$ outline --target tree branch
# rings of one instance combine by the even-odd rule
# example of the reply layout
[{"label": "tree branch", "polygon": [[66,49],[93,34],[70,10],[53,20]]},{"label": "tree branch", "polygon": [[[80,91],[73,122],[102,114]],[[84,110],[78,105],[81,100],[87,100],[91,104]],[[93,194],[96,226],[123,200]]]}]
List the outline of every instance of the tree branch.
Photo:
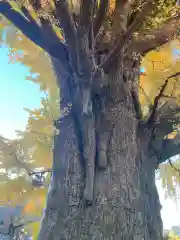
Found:
[{"label": "tree branch", "polygon": [[168,80],[170,79],[166,79],[164,84],[162,85],[160,90],[156,97],[155,97],[154,101],[154,105],[153,105],[147,120],[147,123],[148,125],[154,123],[155,121],[157,110],[159,103],[160,100],[163,94],[168,83]]},{"label": "tree branch", "polygon": [[142,36],[140,36],[133,42],[131,47],[132,51],[141,52],[139,53],[145,54],[150,51],[155,49],[160,46],[166,43],[172,39],[172,38],[177,37],[180,35],[180,14],[178,15],[173,17],[166,21],[162,26],[163,27],[153,29],[151,30],[146,34]]},{"label": "tree branch", "polygon": [[161,87],[160,91],[159,92],[155,98],[154,101],[154,105],[153,105],[149,115],[146,121],[146,124],[154,124],[156,120],[157,111],[160,99],[164,96],[164,92],[169,80],[170,79],[176,77],[180,75],[180,72],[176,72],[178,73],[173,74],[166,79],[164,83]]},{"label": "tree branch", "polygon": [[94,21],[94,37],[96,37],[97,36],[102,25],[103,21],[105,18],[108,7],[109,0],[101,0],[99,6],[99,8],[97,12],[96,17]]},{"label": "tree branch", "polygon": [[0,2],[0,13],[2,14],[11,22],[27,37],[33,42],[37,45],[44,49],[46,48],[44,44],[42,35],[40,29],[37,25],[32,22],[30,22],[18,12],[12,8],[10,4],[6,2]]},{"label": "tree branch", "polygon": [[164,139],[163,141],[162,148],[158,155],[158,164],[165,162],[166,160],[176,155],[180,154],[180,136],[179,134],[173,139]]},{"label": "tree branch", "polygon": [[58,0],[54,0],[55,5],[56,9],[55,10],[58,18],[60,22],[60,24],[64,32],[66,41],[68,46],[73,49],[75,50],[76,48],[75,44],[76,36],[76,29],[74,21],[70,12],[67,0],[60,1]]},{"label": "tree branch", "polygon": [[56,45],[54,46],[48,46],[47,42],[45,42],[44,36],[42,32],[40,27],[33,21],[28,20],[28,19],[12,8],[10,4],[6,2],[0,2],[0,14],[4,15],[4,16],[28,38],[38,46],[45,50],[48,53],[52,56],[59,59],[59,60],[63,63],[68,60],[68,55],[67,48],[61,41],[60,43],[60,39],[56,36]]},{"label": "tree branch", "polygon": [[127,25],[128,15],[131,10],[132,4],[133,4],[135,0],[116,0],[115,5],[115,9],[113,13],[112,20],[112,30],[114,37],[120,36],[120,35],[124,33],[127,29],[128,23]]},{"label": "tree branch", "polygon": [[79,27],[84,30],[83,31],[84,33],[89,31],[90,25],[92,20],[92,16],[94,8],[94,5],[96,1],[92,0],[82,0],[81,8],[80,13]]},{"label": "tree branch", "polygon": [[78,71],[77,62],[78,64],[77,57],[77,33],[75,23],[69,9],[68,1],[66,0],[60,1],[62,0],[54,0],[55,6],[55,10],[56,14],[64,33],[66,42],[68,46],[69,53],[70,55],[71,65],[74,71],[76,72]]},{"label": "tree branch", "polygon": [[37,171],[33,169],[29,169],[28,173],[30,176],[33,175],[42,174],[42,175],[46,173],[51,173],[52,171],[52,169],[48,168],[49,169],[44,169],[40,171],[40,170]]},{"label": "tree branch", "polygon": [[159,114],[158,119],[155,124],[155,127],[158,131],[158,137],[162,136],[161,137],[163,140],[165,136],[173,132],[174,130],[174,126],[172,125],[175,125],[179,123],[179,118],[178,114],[180,111],[180,107],[167,107],[163,110],[165,110],[163,113]]},{"label": "tree branch", "polygon": [[172,169],[173,169],[179,172],[180,174],[180,169],[177,168],[172,162],[170,158],[169,157],[168,161]]},{"label": "tree branch", "polygon": [[78,35],[78,44],[79,58],[78,60],[80,64],[81,71],[84,72],[85,72],[86,69],[88,69],[88,65],[90,65],[90,61],[87,59],[90,59],[94,61],[94,58],[91,53],[89,52],[94,52],[94,37],[93,24],[93,20],[95,9],[96,0],[82,0],[82,3],[80,9],[80,17],[78,27],[78,31],[77,29]]},{"label": "tree branch", "polygon": [[148,15],[148,13],[152,10],[153,4],[151,0],[148,1],[144,3],[144,7],[137,15],[135,19],[129,27],[123,36],[121,37],[120,38],[117,44],[113,50],[112,50],[108,56],[100,66],[102,68],[106,71],[110,66],[112,62],[121,52],[124,46],[132,35],[133,32],[136,31],[136,30],[142,22],[144,18]]},{"label": "tree branch", "polygon": [[28,20],[28,21],[33,22],[35,22],[30,13],[28,9],[24,6],[22,6],[21,9],[22,12]]},{"label": "tree branch", "polygon": [[[66,50],[63,55],[63,52],[61,51],[61,47],[63,44],[61,43],[59,38],[53,29],[51,24],[50,24],[48,20],[44,19],[40,19],[40,26],[43,36],[44,42],[46,43],[47,47],[48,48],[50,53],[54,53],[52,54],[54,55],[50,54],[50,55],[57,58],[59,61],[60,59],[61,64],[65,71],[69,74],[71,74],[70,68],[69,55],[67,47]],[[64,46],[66,47],[65,44]]]},{"label": "tree branch", "polygon": [[173,74],[168,77],[168,79],[173,78],[180,76],[180,72],[176,72],[178,73]]}]

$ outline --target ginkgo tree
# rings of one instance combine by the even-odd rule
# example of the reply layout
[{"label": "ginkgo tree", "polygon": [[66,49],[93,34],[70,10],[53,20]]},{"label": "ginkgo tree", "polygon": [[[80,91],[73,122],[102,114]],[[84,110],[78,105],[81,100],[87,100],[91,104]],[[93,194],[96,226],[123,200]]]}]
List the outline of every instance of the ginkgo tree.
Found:
[{"label": "ginkgo tree", "polygon": [[[146,115],[155,98],[157,93],[159,90],[159,86],[162,85],[166,77],[179,71],[180,67],[180,45],[178,40],[172,41],[160,47],[158,51],[152,51],[146,55],[143,59],[141,63],[141,68],[143,73],[140,77],[140,99],[145,116]],[[165,190],[166,197],[170,197],[175,200],[179,199],[180,167],[180,158],[177,154],[176,158],[169,159],[165,162],[159,166],[157,173],[158,177],[162,180],[162,185]],[[166,89],[166,93],[161,97],[163,101],[171,101],[171,104],[177,103],[175,104],[179,105],[180,101],[180,92],[178,76],[171,80]],[[168,138],[173,138],[176,134],[177,124],[174,128]]]},{"label": "ginkgo tree", "polygon": [[[25,109],[29,114],[29,119],[26,131],[22,133],[18,131],[18,135],[24,139],[20,142],[28,148],[34,146],[35,150],[32,157],[35,162],[36,166],[50,167],[52,162],[52,140],[54,132],[53,126],[53,120],[59,115],[59,99],[56,82],[51,68],[51,64],[46,53],[38,49],[36,45],[20,32],[14,29],[7,31],[10,26],[7,20],[3,18],[3,32],[5,36],[1,41],[2,43],[10,48],[9,59],[12,64],[18,61],[30,68],[30,75],[27,76],[27,80],[29,80],[39,84],[41,90],[47,92],[44,94],[46,98],[42,98],[42,108],[33,110]],[[152,51],[143,58],[141,65],[141,70],[142,70],[140,78],[140,99],[144,113],[146,114],[155,97],[155,96],[158,91],[159,83],[160,85],[164,82],[165,77],[176,72],[180,67],[180,46],[179,41],[175,40],[166,44],[157,51]],[[163,186],[166,190],[166,196],[174,198],[176,201],[179,193],[178,189],[179,183],[179,160],[177,160],[175,164],[177,168],[171,166],[169,162],[165,163],[160,166],[160,171],[159,175],[162,180]],[[172,86],[174,96],[168,97],[169,98],[178,100],[177,87],[178,82],[176,78],[174,78],[169,85],[170,89]],[[51,82],[47,80],[51,78]],[[47,71],[44,72],[44,67]],[[47,134],[47,129],[48,131],[48,137]]]},{"label": "ginkgo tree", "polygon": [[[42,213],[46,194],[47,190],[48,180],[46,176],[46,182],[40,182],[42,177],[40,176],[46,174],[52,170],[50,169],[36,170],[37,162],[36,164],[28,163],[29,159],[31,161],[30,150],[28,154],[25,151],[24,144],[21,145],[22,139],[14,140],[10,140],[1,136],[0,137],[0,146],[1,156],[0,160],[1,164],[0,185],[1,196],[0,207],[0,220],[1,224],[0,231],[0,237],[4,239],[21,239],[19,235],[27,236],[21,232],[24,228],[30,232],[35,238],[37,235],[37,231],[35,230],[39,228],[39,223],[40,217]],[[19,220],[16,215],[16,209],[18,210],[21,204],[21,213],[18,213]],[[7,202],[11,202],[9,206],[7,206]],[[22,219],[22,215],[24,216]]]},{"label": "ginkgo tree", "polygon": [[23,109],[28,112],[29,116],[27,125],[25,131],[17,131],[18,135],[21,139],[21,145],[26,147],[26,149],[31,147],[35,149],[34,150],[32,154],[32,158],[34,162],[37,167],[43,167],[50,168],[52,165],[52,158],[53,142],[53,138],[55,131],[54,124],[53,126],[53,121],[58,117],[59,113],[59,99],[57,95],[57,91],[53,91],[54,95],[55,96],[51,98],[51,92],[49,97],[42,98],[41,103],[41,108],[32,110],[28,109]]},{"label": "ginkgo tree", "polygon": [[[46,168],[46,162],[43,162],[43,165],[40,165],[40,160],[38,164],[36,159],[34,159],[34,152],[36,152],[36,148],[38,148],[37,144],[30,144],[27,147],[25,139],[11,140],[5,138],[0,135],[0,143],[1,159],[0,157],[1,165],[1,189],[8,185],[13,188],[14,192],[18,195],[28,191],[28,190],[32,190],[32,186],[37,187],[42,187],[45,181],[45,175],[51,172],[51,168]],[[48,150],[43,154],[48,153]],[[52,159],[49,159],[49,163],[50,161]]]},{"label": "ginkgo tree", "polygon": [[179,70],[164,76],[164,81],[159,84],[156,94],[145,112],[141,105],[140,96],[140,65],[147,53],[172,40],[179,37],[180,27],[179,5],[174,1],[151,0],[139,1],[104,0],[98,1],[91,0],[73,1],[8,1],[2,0],[0,4],[0,12],[28,38],[49,55],[60,92],[60,107],[61,117],[53,123],[58,130],[54,137],[52,178],[47,198],[46,209],[44,213],[38,239],[158,239],[162,239],[162,223],[160,215],[160,205],[157,190],[155,184],[155,170],[159,164],[179,153],[179,105],[177,100],[172,101],[174,97],[170,86],[179,75]]}]

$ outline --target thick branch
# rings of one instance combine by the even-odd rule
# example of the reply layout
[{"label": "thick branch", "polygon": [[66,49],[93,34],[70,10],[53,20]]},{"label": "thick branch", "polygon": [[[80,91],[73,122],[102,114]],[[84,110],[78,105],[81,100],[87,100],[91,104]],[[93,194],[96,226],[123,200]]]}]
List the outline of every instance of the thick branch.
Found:
[{"label": "thick branch", "polygon": [[71,14],[67,0],[59,1],[61,0],[54,0],[55,5],[56,9],[55,9],[57,17],[63,30],[65,37],[66,42],[68,46],[68,48],[70,55],[72,68],[73,68],[76,72],[78,68],[77,65],[77,35],[76,30],[75,23]]},{"label": "thick branch", "polygon": [[70,67],[68,51],[67,48],[65,53],[63,56],[60,45],[62,44],[59,39],[57,35],[53,29],[51,24],[50,24],[48,20],[44,19],[40,19],[40,27],[43,35],[44,41],[46,44],[50,52],[53,52],[54,55],[51,54],[52,57],[56,56],[57,59],[60,60],[62,66],[65,71],[69,74],[71,74]]},{"label": "thick branch", "polygon": [[[82,0],[82,2],[80,12],[80,18],[78,26],[78,39],[79,61],[81,66],[80,66],[82,71],[86,70],[85,69],[84,67],[86,65],[86,69],[88,64],[89,65],[87,57],[88,56],[90,51],[93,51],[94,47],[94,39],[93,24],[93,20],[95,9],[96,0]],[[84,60],[87,63],[84,65]],[[91,59],[93,58],[91,55]]]},{"label": "thick branch", "polygon": [[[93,22],[94,9],[96,2],[95,0],[82,0],[81,8],[80,13],[80,18],[77,31],[78,39],[77,43],[78,49],[78,67],[80,75],[79,78],[79,82],[82,88],[82,96],[85,92],[89,94],[85,94],[85,95],[90,97],[90,92],[91,78],[91,74],[95,65],[95,59],[93,54],[92,53],[94,50],[94,39],[93,30],[92,26]],[[90,103],[90,98],[87,105],[92,106],[92,103]],[[83,103],[85,103],[83,100],[85,100],[83,96],[82,98]],[[89,109],[90,110],[91,106]]]},{"label": "thick branch", "polygon": [[133,42],[132,47],[131,47],[133,51],[137,51],[143,53],[141,54],[145,54],[150,51],[155,49],[160,46],[166,43],[172,39],[172,38],[177,37],[180,35],[180,14],[168,20],[164,23],[162,27],[153,29],[151,30],[146,34],[142,36],[140,36]]},{"label": "thick branch", "polygon": [[103,22],[105,18],[108,7],[109,0],[101,0],[99,5],[99,9],[98,9],[94,23],[94,36],[95,38],[98,34]]},{"label": "thick branch", "polygon": [[23,7],[22,5],[21,10],[24,15],[28,20],[28,21],[33,22],[34,22],[34,20],[29,11],[24,5]]},{"label": "thick branch", "polygon": [[62,28],[64,32],[66,41],[68,45],[70,48],[74,48],[75,47],[76,31],[75,24],[73,20],[72,16],[69,9],[68,2],[65,0],[61,1],[57,0],[54,0],[56,9],[56,13],[59,20]]},{"label": "thick branch", "polygon": [[84,33],[88,31],[89,30],[92,19],[93,9],[94,9],[94,5],[96,1],[92,0],[82,0],[81,8],[80,13],[79,27],[84,30],[83,31]]},{"label": "thick branch", "polygon": [[127,26],[128,14],[130,13],[132,6],[132,5],[134,2],[134,0],[116,0],[115,7],[115,9],[113,13],[112,20],[112,31],[115,36],[119,36],[127,30]]},{"label": "thick branch", "polygon": [[67,47],[62,43],[61,43],[59,38],[57,36],[56,41],[57,39],[56,44],[55,46],[48,46],[47,42],[45,42],[44,36],[42,32],[40,27],[33,21],[30,21],[18,12],[12,8],[10,4],[6,2],[0,2],[0,13],[2,14],[14,25],[28,38],[37,45],[42,48],[48,53],[52,56],[59,59],[62,63],[63,62],[67,61],[68,56],[67,53]]},{"label": "thick branch", "polygon": [[152,1],[150,0],[145,3],[144,2],[144,7],[137,15],[135,19],[129,27],[128,29],[122,37],[121,36],[117,44],[113,50],[112,50],[108,56],[100,66],[102,68],[106,71],[106,69],[108,69],[112,62],[121,52],[124,46],[130,38],[131,37],[133,32],[137,30],[137,29],[144,19],[152,9],[153,5]]}]

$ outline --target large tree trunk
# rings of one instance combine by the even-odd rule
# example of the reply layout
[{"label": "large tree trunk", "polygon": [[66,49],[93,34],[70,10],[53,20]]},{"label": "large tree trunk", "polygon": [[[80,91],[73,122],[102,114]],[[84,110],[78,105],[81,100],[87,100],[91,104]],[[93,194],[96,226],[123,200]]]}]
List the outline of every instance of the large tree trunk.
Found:
[{"label": "large tree trunk", "polygon": [[[148,129],[140,125],[137,120],[134,108],[133,101],[130,89],[130,81],[124,81],[122,71],[117,64],[108,72],[108,76],[111,80],[110,90],[106,96],[105,107],[100,110],[96,116],[96,130],[98,136],[108,142],[108,146],[107,150],[100,146],[97,156],[103,156],[103,150],[107,152],[107,166],[100,168],[96,166],[94,182],[94,199],[92,205],[87,205],[83,200],[84,180],[84,168],[81,159],[81,154],[79,148],[77,133],[77,127],[72,115],[62,119],[60,126],[60,133],[54,137],[54,149],[53,172],[48,194],[46,207],[43,218],[39,235],[39,240],[55,240],[72,239],[83,240],[88,239],[127,240],[131,239],[136,240],[157,240],[162,239],[162,223],[160,213],[160,204],[155,182],[156,159],[149,149],[149,139]],[[65,76],[63,81],[61,75],[61,98],[65,98],[66,92],[65,87]],[[128,71],[130,74],[133,70],[129,67]]]}]

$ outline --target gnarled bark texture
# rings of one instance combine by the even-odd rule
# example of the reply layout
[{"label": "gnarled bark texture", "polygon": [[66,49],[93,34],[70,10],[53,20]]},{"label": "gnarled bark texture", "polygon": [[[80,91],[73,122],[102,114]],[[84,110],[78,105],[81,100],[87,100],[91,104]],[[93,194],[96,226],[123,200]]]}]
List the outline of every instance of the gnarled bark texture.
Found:
[{"label": "gnarled bark texture", "polygon": [[[54,138],[54,151],[53,174],[48,194],[47,203],[42,222],[39,236],[39,240],[49,240],[72,239],[82,240],[86,239],[129,240],[156,240],[162,239],[162,223],[160,213],[160,204],[155,182],[155,170],[157,166],[157,160],[153,153],[149,148],[150,137],[148,128],[140,124],[136,118],[130,84],[132,79],[124,80],[123,74],[122,61],[117,61],[113,67],[108,72],[108,78],[110,78],[112,83],[109,87],[109,95],[105,95],[103,101],[105,106],[96,112],[96,133],[101,132],[100,136],[108,142],[107,152],[107,164],[104,168],[100,168],[96,165],[94,183],[94,197],[92,205],[87,205],[83,200],[84,180],[84,169],[81,160],[81,153],[79,149],[77,133],[77,127],[72,115],[62,119],[60,126],[60,133]],[[64,78],[61,77],[61,96],[65,97],[66,88]],[[103,162],[103,143],[100,149],[97,153],[97,161],[100,154]],[[99,106],[99,98],[94,104],[95,107]],[[129,77],[132,76],[133,69],[129,69]],[[58,76],[58,69],[56,65],[56,72]],[[104,162],[106,157],[104,153]]]}]

